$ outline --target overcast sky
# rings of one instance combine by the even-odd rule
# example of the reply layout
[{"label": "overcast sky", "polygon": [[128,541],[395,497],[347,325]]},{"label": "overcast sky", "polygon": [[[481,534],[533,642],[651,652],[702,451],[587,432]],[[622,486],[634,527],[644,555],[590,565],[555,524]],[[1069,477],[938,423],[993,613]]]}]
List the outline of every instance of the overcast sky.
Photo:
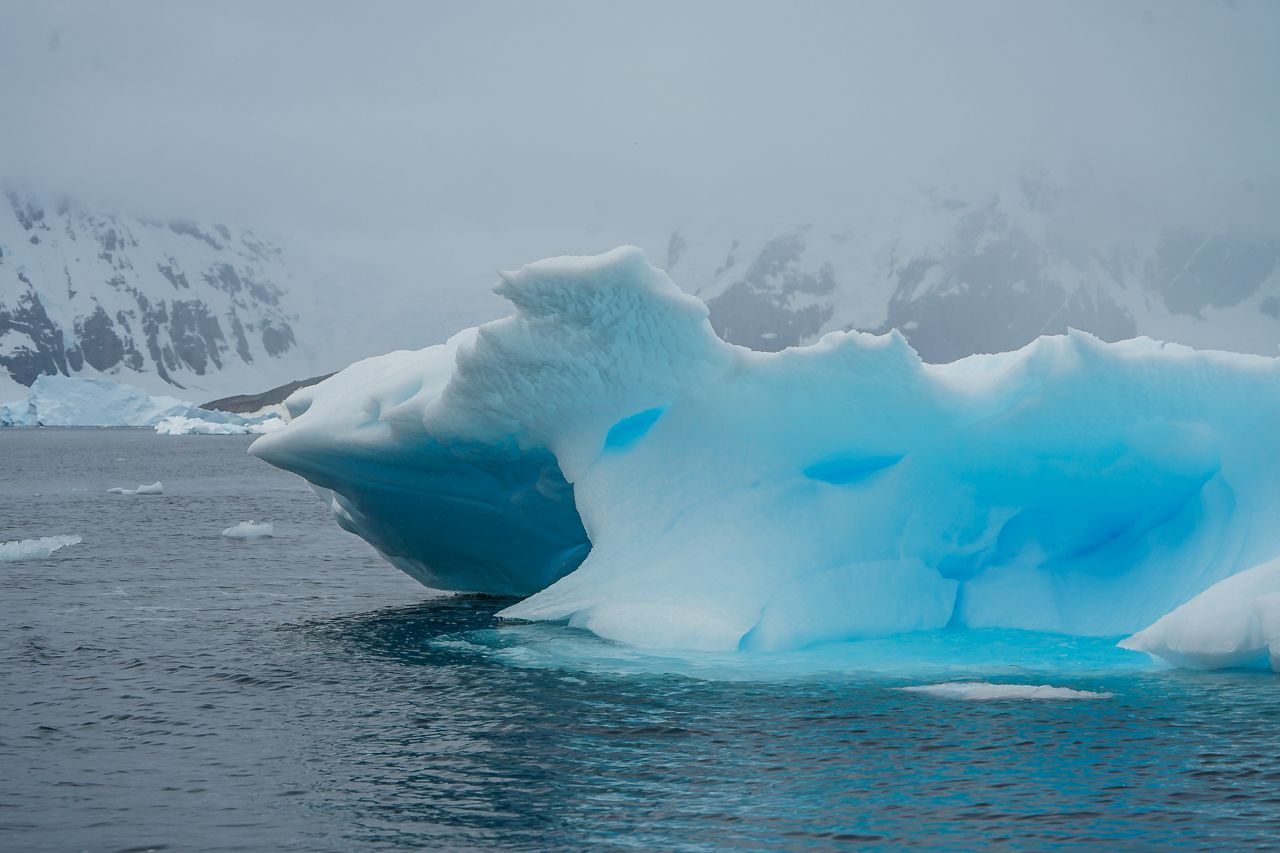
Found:
[{"label": "overcast sky", "polygon": [[1280,145],[1280,1],[1186,2],[654,2],[84,2],[0,0],[0,172],[81,196],[103,196],[137,212],[248,222],[358,241],[369,234],[401,240],[451,231],[647,235],[702,216],[836,218],[843,207],[924,183],[995,183],[1031,161],[1158,209],[1252,218],[1274,210]]}]

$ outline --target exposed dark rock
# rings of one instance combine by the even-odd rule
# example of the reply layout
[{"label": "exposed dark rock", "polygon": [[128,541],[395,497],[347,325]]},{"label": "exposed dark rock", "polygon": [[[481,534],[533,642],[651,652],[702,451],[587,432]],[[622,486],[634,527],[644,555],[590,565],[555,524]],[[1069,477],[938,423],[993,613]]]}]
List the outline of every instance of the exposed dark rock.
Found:
[{"label": "exposed dark rock", "polygon": [[184,273],[178,269],[176,261],[171,256],[166,264],[157,263],[157,270],[173,285],[175,289],[190,289],[190,285]]},{"label": "exposed dark rock", "polygon": [[237,313],[233,311],[231,316],[232,318],[232,332],[235,339],[237,353],[245,363],[253,363],[253,358],[244,327]]},{"label": "exposed dark rock", "polygon": [[666,269],[671,270],[678,262],[684,252],[688,247],[688,243],[685,237],[678,230],[672,232],[668,241],[667,252]]},{"label": "exposed dark rock", "polygon": [[216,369],[221,367],[220,353],[225,343],[225,338],[218,322],[203,302],[195,301],[176,300],[171,303],[171,315],[169,335],[178,358],[200,376],[206,372],[211,361]]},{"label": "exposed dark rock", "polygon": [[37,293],[24,273],[18,272],[16,278],[23,286],[10,306],[0,301],[0,338],[9,332],[25,335],[31,343],[14,347],[7,355],[0,355],[0,366],[4,367],[14,380],[24,385],[30,385],[40,374],[66,374],[68,370],[63,332],[51,321]]},{"label": "exposed dark rock", "polygon": [[1044,334],[1064,333],[1068,328],[1082,329],[1109,341],[1132,337],[1137,329],[1132,316],[1109,296],[1097,290],[1070,288],[1052,278],[1046,252],[993,205],[964,214],[956,225],[953,241],[939,257],[916,257],[902,264],[896,271],[897,287],[890,301],[886,322],[874,332],[899,329],[927,362],[948,362],[978,352],[996,352],[1016,349]]},{"label": "exposed dark rock", "polygon": [[238,413],[246,413],[258,411],[266,406],[282,403],[288,396],[298,389],[316,384],[335,374],[327,374],[307,379],[294,381],[256,394],[236,395],[201,404],[201,408]]},{"label": "exposed dark rock", "polygon": [[230,293],[237,293],[243,289],[242,281],[232,265],[223,263],[216,266],[211,272],[204,275],[204,280],[213,286]]},{"label": "exposed dark rock", "polygon": [[262,324],[262,340],[264,348],[269,355],[276,356],[284,353],[295,345],[294,335],[291,327],[286,323],[273,324],[270,320],[264,320]]},{"label": "exposed dark rock", "polygon": [[30,231],[39,227],[48,228],[44,222],[45,214],[43,210],[34,200],[21,197],[17,193],[10,191],[6,195],[14,212],[16,217],[25,230]]},{"label": "exposed dark rock", "polygon": [[[819,331],[832,316],[833,307],[821,304],[794,305],[796,295],[822,296],[829,294],[837,287],[832,267],[824,262],[815,273],[802,270],[800,263],[804,251],[806,227],[770,240],[738,281],[708,303],[712,327],[726,340],[761,351],[775,351],[798,344]],[[723,270],[733,265],[732,253]]]},{"label": "exposed dark rock", "polygon": [[124,345],[121,339],[116,333],[113,322],[100,305],[97,310],[82,321],[77,322],[76,327],[77,336],[84,361],[97,370],[104,371],[118,364],[124,358]]},{"label": "exposed dark rock", "polygon": [[1223,308],[1238,304],[1256,293],[1261,285],[1271,274],[1280,260],[1280,241],[1247,237],[1242,235],[1207,232],[1185,229],[1175,229],[1164,232],[1148,277],[1150,287],[1160,292],[1167,307],[1174,312],[1200,317],[1207,307]]},{"label": "exposed dark rock", "polygon": [[175,233],[182,235],[190,236],[196,239],[203,241],[216,250],[221,250],[224,246],[210,235],[200,230],[196,224],[191,222],[179,220],[169,222],[169,228]]}]

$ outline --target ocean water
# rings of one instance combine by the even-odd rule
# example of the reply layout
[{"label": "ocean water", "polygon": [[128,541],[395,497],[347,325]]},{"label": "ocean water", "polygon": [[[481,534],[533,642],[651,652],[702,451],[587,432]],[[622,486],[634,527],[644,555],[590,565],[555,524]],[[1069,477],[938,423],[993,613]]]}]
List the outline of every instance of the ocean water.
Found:
[{"label": "ocean water", "polygon": [[[1195,674],[1161,669],[1108,643],[999,632],[977,635],[937,634],[758,659],[645,655],[557,626],[504,625],[493,618],[505,600],[436,597],[381,561],[362,541],[340,531],[304,484],[247,456],[243,437],[163,437],[136,430],[0,430],[0,541],[69,533],[84,540],[45,559],[0,564],[0,850],[636,849],[669,850],[884,848],[1146,850],[1274,849],[1280,845],[1280,679],[1262,672]],[[1075,701],[965,700],[895,689],[952,680],[1053,685],[1110,696]],[[223,539],[220,530],[249,519],[274,522],[276,537],[252,543]],[[164,481],[163,497],[107,495],[106,488]]]}]

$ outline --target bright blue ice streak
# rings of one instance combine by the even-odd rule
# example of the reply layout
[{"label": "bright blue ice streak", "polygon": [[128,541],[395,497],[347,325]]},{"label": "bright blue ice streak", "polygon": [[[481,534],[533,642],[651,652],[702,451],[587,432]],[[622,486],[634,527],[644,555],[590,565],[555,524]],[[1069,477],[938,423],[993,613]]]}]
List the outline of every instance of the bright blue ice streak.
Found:
[{"label": "bright blue ice streak", "polygon": [[663,408],[659,407],[645,410],[623,418],[607,431],[604,447],[610,450],[618,450],[629,446],[637,441],[648,432],[664,412]]}]

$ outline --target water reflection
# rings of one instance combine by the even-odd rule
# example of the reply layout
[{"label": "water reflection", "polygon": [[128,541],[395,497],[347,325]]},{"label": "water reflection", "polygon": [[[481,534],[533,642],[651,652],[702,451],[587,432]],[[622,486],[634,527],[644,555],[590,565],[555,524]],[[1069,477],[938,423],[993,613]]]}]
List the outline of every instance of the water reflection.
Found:
[{"label": "water reflection", "polygon": [[316,639],[341,644],[359,652],[406,664],[438,665],[458,656],[456,652],[444,652],[433,644],[438,638],[498,627],[503,623],[493,615],[518,599],[483,595],[460,595],[440,597],[408,605],[383,608],[370,612],[309,621],[293,626],[286,626],[283,630],[300,631]]}]

